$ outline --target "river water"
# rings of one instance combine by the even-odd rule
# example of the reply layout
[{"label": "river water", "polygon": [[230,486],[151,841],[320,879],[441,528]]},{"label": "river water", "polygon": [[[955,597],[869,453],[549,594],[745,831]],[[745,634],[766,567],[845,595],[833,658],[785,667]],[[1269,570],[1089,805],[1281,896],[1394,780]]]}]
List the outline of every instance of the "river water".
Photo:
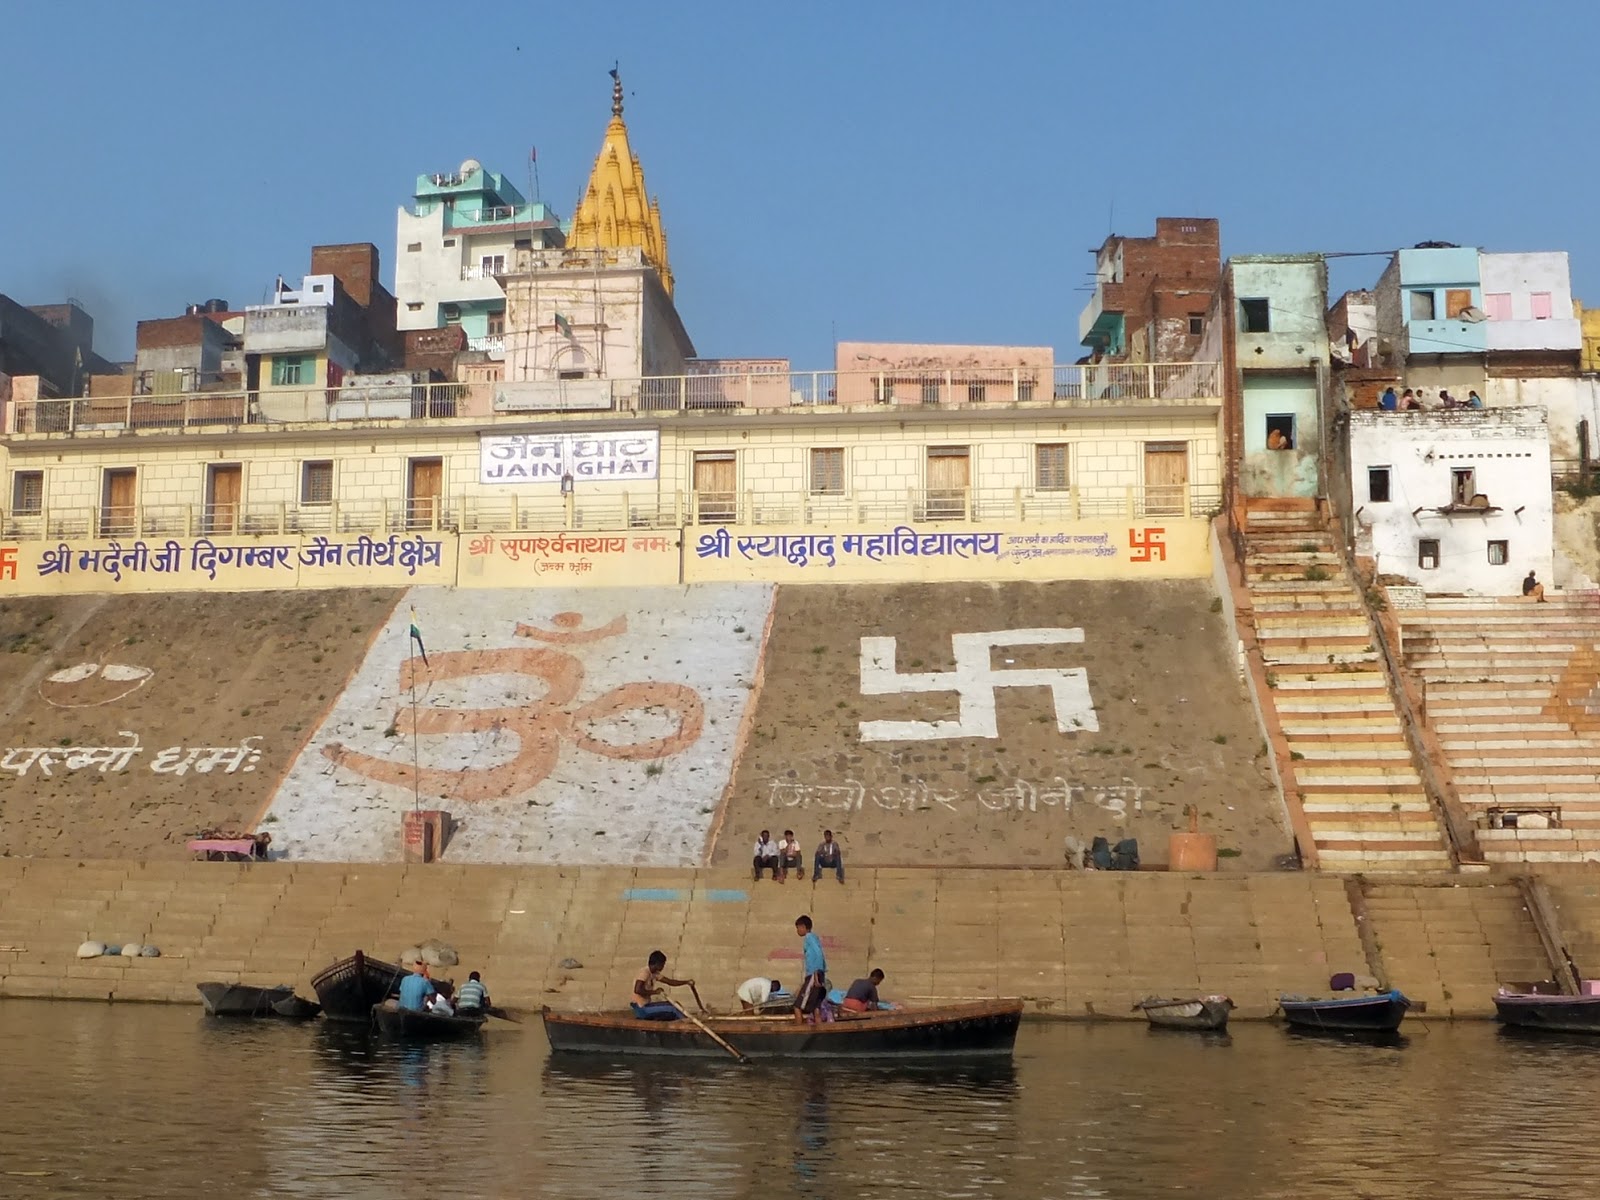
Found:
[{"label": "river water", "polygon": [[1,1001],[0,1198],[57,1197],[605,1197],[972,1197],[1546,1197],[1593,1195],[1600,1175],[1600,1042],[1530,1040],[1501,1033],[1492,1024],[1407,1021],[1407,1037],[1389,1047],[1297,1036],[1275,1026],[1239,1024],[1229,1037],[1151,1031],[1136,1025],[1025,1024],[1012,1062],[905,1069],[729,1063],[601,1063],[551,1058],[538,1024],[494,1027],[473,1045],[401,1046],[323,1024],[215,1021],[185,1007]]}]

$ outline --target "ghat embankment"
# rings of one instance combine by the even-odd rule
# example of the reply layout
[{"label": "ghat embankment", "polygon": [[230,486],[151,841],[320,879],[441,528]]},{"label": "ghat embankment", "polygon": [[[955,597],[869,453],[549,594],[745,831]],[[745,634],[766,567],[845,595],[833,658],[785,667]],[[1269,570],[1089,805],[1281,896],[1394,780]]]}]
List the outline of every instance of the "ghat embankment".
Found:
[{"label": "ghat embankment", "polygon": [[[814,915],[840,979],[882,967],[892,994],[911,1001],[1020,994],[1035,1014],[1120,1018],[1148,992],[1228,992],[1246,1017],[1268,1015],[1279,992],[1316,989],[1344,969],[1405,988],[1438,1015],[1487,1016],[1496,983],[1551,975],[1547,944],[1566,945],[1581,965],[1600,960],[1600,883],[1582,866],[1546,876],[1552,903],[1531,905],[1526,883],[1501,874],[1360,879],[1273,869],[1292,839],[1221,601],[1203,581],[776,587],[764,584],[520,592],[393,591],[9,600],[0,605],[0,663],[10,686],[0,703],[0,995],[193,1002],[196,981],[306,984],[320,967],[359,948],[385,956],[428,936],[449,940],[509,1006],[619,1005],[644,955],[658,948],[721,1001],[749,975],[796,976],[795,915]],[[827,825],[845,846],[847,882],[749,882],[748,845],[761,827],[792,828],[810,845]],[[250,866],[185,861],[184,838],[207,825],[249,825],[272,832],[275,862]],[[418,801],[451,810],[458,827],[441,863],[400,865],[400,816]],[[1165,872],[1166,837],[1192,807],[1224,851],[1217,875]],[[1075,848],[1099,835],[1139,837],[1147,871],[1077,872]],[[84,939],[159,945],[158,959],[75,959]],[[411,621],[425,633],[429,660],[411,657]]]},{"label": "ghat embankment", "polygon": [[[793,918],[808,911],[823,936],[833,977],[848,980],[877,965],[887,973],[886,993],[916,1003],[961,997],[1020,995],[1034,1014],[1072,1018],[1126,1018],[1133,1001],[1148,993],[1223,992],[1235,998],[1242,1018],[1266,1018],[1281,991],[1320,990],[1333,970],[1368,974],[1428,1003],[1430,1017],[1488,1017],[1496,984],[1551,973],[1529,907],[1528,886],[1545,887],[1568,947],[1582,960],[1600,944],[1600,881],[1580,867],[1537,883],[1491,877],[1372,882],[1308,873],[1209,875],[1074,872],[1055,869],[862,869],[836,881],[753,884],[740,870],[466,865],[232,864],[0,859],[0,996],[193,1003],[195,983],[209,978],[306,987],[312,973],[358,948],[390,957],[427,936],[454,944],[466,969],[481,969],[498,1003],[518,1008],[620,1006],[645,955],[657,948],[714,1003],[729,1003],[736,983],[759,973],[793,982],[799,967]],[[161,958],[76,960],[78,942],[88,938],[160,945]]]}]

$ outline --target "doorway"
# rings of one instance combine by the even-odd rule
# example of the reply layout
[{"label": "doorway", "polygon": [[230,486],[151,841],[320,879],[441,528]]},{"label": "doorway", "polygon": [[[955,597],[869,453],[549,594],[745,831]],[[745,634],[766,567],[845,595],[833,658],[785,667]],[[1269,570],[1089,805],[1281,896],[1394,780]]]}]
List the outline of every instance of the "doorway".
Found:
[{"label": "doorway", "polygon": [[927,489],[926,516],[928,520],[961,519],[966,515],[968,492],[970,484],[970,449],[966,446],[932,446],[927,449],[926,472]]},{"label": "doorway", "polygon": [[412,529],[437,528],[442,492],[442,458],[419,458],[410,460],[407,498],[406,527]]},{"label": "doorway", "polygon": [[1182,515],[1188,482],[1188,442],[1148,442],[1144,444],[1144,502],[1143,511],[1145,515]]},{"label": "doorway", "polygon": [[737,460],[735,451],[695,452],[693,463],[693,484],[698,523],[734,523],[737,519]]},{"label": "doorway", "polygon": [[203,529],[208,535],[234,533],[239,529],[239,512],[242,490],[242,465],[236,464],[212,464],[207,468],[206,495]]},{"label": "doorway", "polygon": [[137,468],[106,469],[103,474],[102,497],[99,532],[101,537],[128,536],[136,531],[136,504]]}]

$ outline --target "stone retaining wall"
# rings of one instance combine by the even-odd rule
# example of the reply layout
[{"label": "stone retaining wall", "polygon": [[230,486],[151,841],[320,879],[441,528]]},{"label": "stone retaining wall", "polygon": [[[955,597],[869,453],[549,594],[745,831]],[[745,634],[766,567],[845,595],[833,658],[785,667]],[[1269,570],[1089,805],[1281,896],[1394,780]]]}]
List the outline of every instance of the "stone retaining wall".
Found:
[{"label": "stone retaining wall", "polygon": [[[1246,1019],[1269,1016],[1281,991],[1320,990],[1331,971],[1370,969],[1343,879],[1307,874],[1200,876],[989,869],[884,869],[853,872],[843,887],[832,881],[755,885],[739,870],[304,864],[254,865],[0,859],[0,996],[196,1002],[195,982],[216,979],[307,987],[313,972],[358,948],[389,958],[423,937],[440,936],[460,949],[459,977],[480,968],[499,1003],[516,1008],[619,1006],[648,951],[664,949],[674,974],[695,978],[708,1005],[727,1006],[738,981],[765,973],[792,984],[800,974],[793,918],[809,911],[826,942],[832,977],[845,983],[876,965],[887,972],[885,994],[919,1004],[945,998],[1022,995],[1033,1014],[1126,1019],[1132,1002],[1147,993],[1226,992]],[[1432,1015],[1483,1015],[1498,971],[1525,973],[1538,939],[1509,915],[1474,916],[1471,939],[1440,932],[1439,943],[1471,941],[1480,951],[1434,957],[1398,932],[1385,943],[1391,909],[1402,909],[1411,925],[1464,904],[1479,915],[1519,904],[1514,890],[1388,883],[1369,916],[1396,983],[1428,997]],[[158,944],[161,958],[76,960],[75,949],[83,939]],[[1462,928],[1434,919],[1429,928]]]}]

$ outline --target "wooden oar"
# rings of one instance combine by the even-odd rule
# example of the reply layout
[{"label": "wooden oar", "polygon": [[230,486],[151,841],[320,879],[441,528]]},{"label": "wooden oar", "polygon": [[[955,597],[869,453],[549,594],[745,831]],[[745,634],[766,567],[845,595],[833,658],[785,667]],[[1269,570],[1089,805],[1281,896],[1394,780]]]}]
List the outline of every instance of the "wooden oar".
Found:
[{"label": "wooden oar", "polygon": [[695,1015],[689,1012],[674,998],[669,997],[668,1002],[685,1018],[690,1021],[722,1048],[735,1058],[740,1064],[746,1064],[750,1061],[747,1056],[742,1053],[711,1029]]},{"label": "wooden oar", "polygon": [[690,982],[688,986],[692,994],[701,1013],[705,1013],[708,1011],[701,998],[694,983]]}]

